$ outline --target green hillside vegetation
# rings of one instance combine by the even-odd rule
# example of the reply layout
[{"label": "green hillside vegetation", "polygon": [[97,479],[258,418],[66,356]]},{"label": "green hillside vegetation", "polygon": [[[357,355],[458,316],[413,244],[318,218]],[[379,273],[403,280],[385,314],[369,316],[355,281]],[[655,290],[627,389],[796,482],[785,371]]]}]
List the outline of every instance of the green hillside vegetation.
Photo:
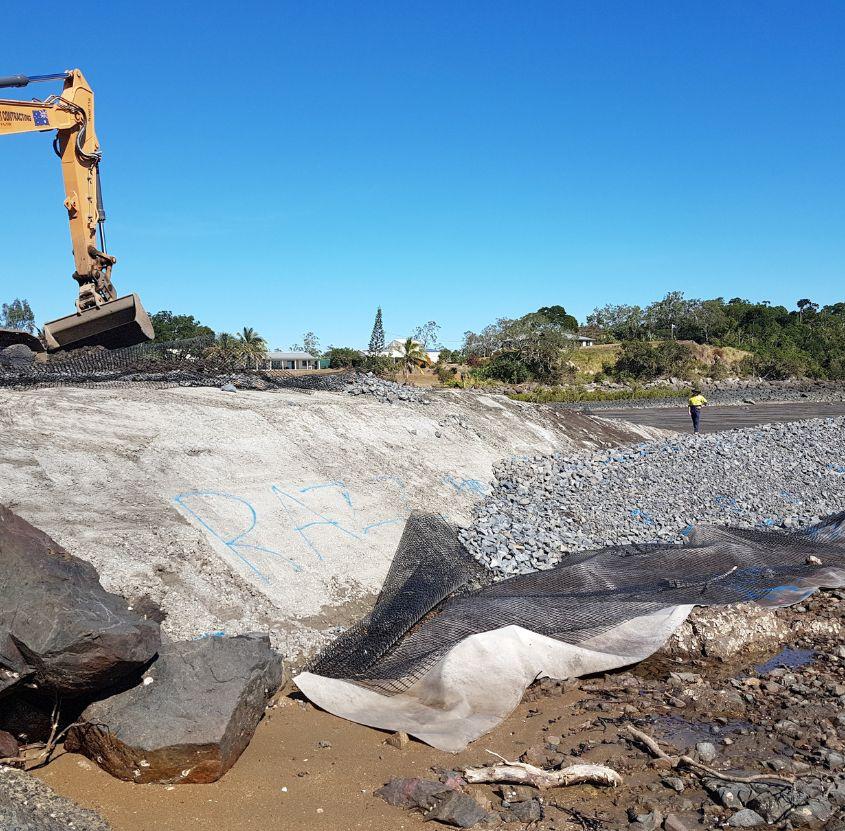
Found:
[{"label": "green hillside vegetation", "polygon": [[[776,380],[794,377],[845,380],[845,301],[821,307],[807,298],[798,301],[795,309],[737,298],[688,299],[680,292],[671,292],[647,306],[609,305],[593,310],[580,332],[596,341],[595,346],[580,348],[574,338],[576,321],[560,306],[544,307],[517,319],[501,318],[478,332],[466,331],[461,350],[443,352],[443,361],[467,365],[461,383],[538,383],[551,386],[607,379],[638,383],[672,376],[691,381],[704,377],[755,376]],[[443,369],[441,381],[455,384],[461,373]]]},{"label": "green hillside vegetation", "polygon": [[[575,367],[582,381],[594,380],[596,375],[612,377],[616,374],[615,369],[623,348],[622,343],[607,343],[574,350],[568,357],[568,361]],[[698,344],[692,341],[679,341],[681,345],[689,351],[692,358],[698,365],[701,374],[707,374],[716,366],[730,374],[739,374],[743,372],[742,362],[751,356],[751,352],[730,347],[712,346],[708,344]],[[652,340],[648,345],[655,347],[661,342]]]},{"label": "green hillside vegetation", "polygon": [[798,300],[794,311],[782,306],[772,306],[768,301],[754,302],[740,298],[702,300],[685,298],[682,292],[670,292],[663,298],[644,308],[624,305],[608,305],[594,310],[588,317],[584,330],[597,340],[605,342],[646,341],[674,339],[718,347],[738,349],[749,353],[742,362],[742,372],[780,380],[792,376],[845,380],[845,301],[821,307],[807,298]]}]

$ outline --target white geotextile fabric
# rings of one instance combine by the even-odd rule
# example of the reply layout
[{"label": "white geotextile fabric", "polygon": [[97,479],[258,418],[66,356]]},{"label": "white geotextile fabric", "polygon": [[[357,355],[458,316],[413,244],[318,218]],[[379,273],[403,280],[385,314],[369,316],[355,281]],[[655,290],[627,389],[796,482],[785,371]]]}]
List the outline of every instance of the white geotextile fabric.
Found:
[{"label": "white geotextile fabric", "polygon": [[650,615],[634,618],[576,646],[538,634],[518,626],[509,626],[466,637],[447,652],[433,668],[402,693],[387,696],[346,681],[304,672],[293,678],[299,689],[314,703],[329,712],[355,722],[382,729],[405,732],[443,751],[457,752],[502,722],[518,705],[527,687],[538,677],[549,677],[561,680],[609,670],[638,662],[653,654],[685,620],[693,605],[671,607]]}]

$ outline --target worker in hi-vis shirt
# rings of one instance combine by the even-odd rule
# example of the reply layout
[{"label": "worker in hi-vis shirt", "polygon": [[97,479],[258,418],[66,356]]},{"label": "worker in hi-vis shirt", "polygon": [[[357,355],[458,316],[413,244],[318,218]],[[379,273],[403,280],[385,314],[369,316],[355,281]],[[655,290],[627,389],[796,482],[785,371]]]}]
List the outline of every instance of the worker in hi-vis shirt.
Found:
[{"label": "worker in hi-vis shirt", "polygon": [[688,409],[693,422],[694,433],[698,434],[700,431],[700,420],[701,410],[708,402],[699,389],[693,389],[692,394],[688,400]]}]

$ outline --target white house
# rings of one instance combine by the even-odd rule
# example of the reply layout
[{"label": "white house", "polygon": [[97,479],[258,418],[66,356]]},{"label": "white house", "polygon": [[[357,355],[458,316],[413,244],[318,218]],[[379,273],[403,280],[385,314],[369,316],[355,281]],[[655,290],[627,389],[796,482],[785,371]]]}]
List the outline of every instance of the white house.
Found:
[{"label": "white house", "polygon": [[294,352],[270,351],[265,354],[264,365],[264,369],[285,370],[310,370],[319,369],[319,358],[305,352]]},{"label": "white house", "polygon": [[[395,363],[405,356],[405,351],[404,347],[407,339],[403,338],[396,338],[388,343],[383,351],[377,353],[381,356],[390,358]],[[427,360],[430,364],[436,362],[439,352],[434,350],[422,350],[423,354],[427,356]],[[422,343],[416,340],[411,342],[422,349]]]},{"label": "white house", "polygon": [[590,338],[585,336],[566,333],[565,337],[570,340],[576,341],[579,348],[583,347],[594,346],[594,340]]}]

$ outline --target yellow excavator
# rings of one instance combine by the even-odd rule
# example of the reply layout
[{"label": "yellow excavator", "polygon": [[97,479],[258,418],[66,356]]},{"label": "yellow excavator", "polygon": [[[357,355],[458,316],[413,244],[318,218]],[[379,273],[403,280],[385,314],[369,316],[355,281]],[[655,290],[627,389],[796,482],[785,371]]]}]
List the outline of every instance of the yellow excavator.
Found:
[{"label": "yellow excavator", "polygon": [[56,131],[52,147],[61,160],[66,197],[64,203],[69,220],[75,266],[73,276],[79,287],[75,313],[47,323],[43,328],[47,351],[95,345],[116,349],[154,339],[152,324],[136,293],[119,297],[111,281],[111,271],[117,260],[107,252],[104,227],[106,215],[103,207],[99,170],[101,152],[95,129],[93,92],[79,69],[56,74],[36,76],[13,75],[0,78],[0,88],[25,87],[35,82],[64,81],[62,93],[40,100],[23,101],[0,99],[0,136],[21,133]]}]

